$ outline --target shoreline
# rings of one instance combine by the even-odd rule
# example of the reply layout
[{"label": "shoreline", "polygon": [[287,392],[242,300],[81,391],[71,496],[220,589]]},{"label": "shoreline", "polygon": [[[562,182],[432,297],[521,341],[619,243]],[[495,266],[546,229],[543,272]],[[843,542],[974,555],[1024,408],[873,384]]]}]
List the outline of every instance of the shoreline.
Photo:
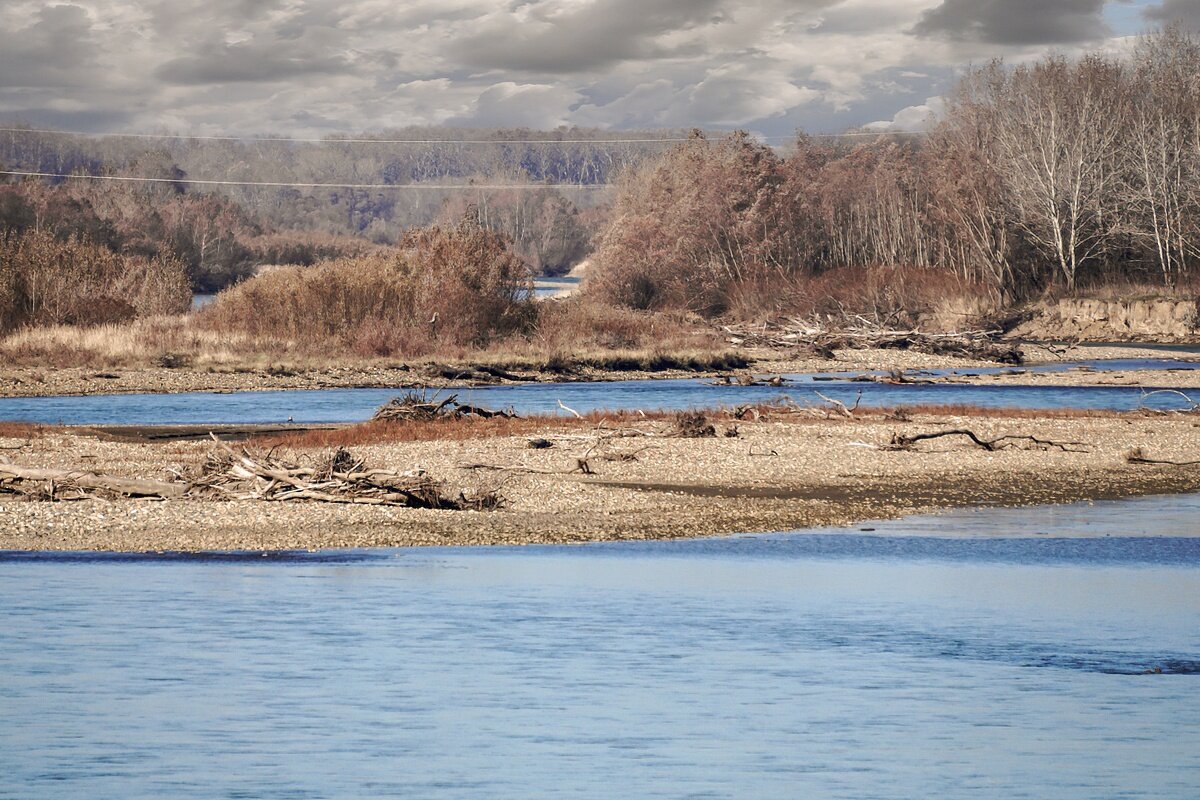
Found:
[{"label": "shoreline", "polygon": [[[738,531],[695,536],[595,539],[562,541],[498,542],[483,544],[448,544],[430,543],[317,548],[173,550],[128,550],[0,549],[0,559],[30,561],[84,558],[136,559],[142,557],[150,560],[261,559],[296,559],[348,556],[380,557],[399,551],[419,552],[433,550],[455,551],[472,550],[483,552],[494,550],[518,551],[533,547],[574,548],[594,545],[729,540],[794,536],[867,535],[882,538],[929,538],[977,542],[998,539],[1044,540],[1079,540],[1108,538],[1113,535],[1077,531],[1051,534],[1041,531],[1014,531],[999,537],[990,533],[933,531],[925,532],[878,530],[875,526],[889,526],[893,523],[918,519],[940,522],[967,512],[982,513],[999,510],[1066,509],[1098,503],[1117,504],[1127,501],[1166,499],[1200,496],[1200,488],[1173,492],[1141,491],[1109,497],[1087,497],[1074,500],[1062,499],[1047,503],[1037,502],[1006,504],[950,505],[915,510],[894,516],[858,519],[848,522],[780,530]],[[1122,536],[1131,539],[1156,538],[1200,538],[1200,530],[1195,534],[1144,533],[1132,531]]]},{"label": "shoreline", "polygon": [[[1200,458],[1200,426],[1195,415],[1049,417],[926,413],[904,422],[879,414],[848,420],[786,413],[752,422],[712,417],[721,435],[736,425],[739,436],[700,439],[666,438],[663,420],[642,423],[643,435],[595,441],[595,423],[541,422],[516,434],[481,423],[465,423],[460,435],[371,441],[349,446],[370,464],[398,470],[419,465],[455,487],[497,486],[509,503],[499,511],[447,511],[302,502],[196,499],[162,501],[88,500],[50,503],[0,495],[0,551],[191,552],[325,550],[391,547],[562,544],[601,541],[696,538],[845,526],[954,508],[1026,506],[1200,491],[1200,467],[1129,465],[1125,454],[1138,446],[1158,460],[1186,461]],[[27,466],[81,469],[130,477],[155,478],[196,465],[209,450],[209,443],[181,441],[138,443],[108,440],[57,430],[33,438],[0,440],[10,461]],[[923,442],[909,450],[886,449],[893,436],[965,428],[989,437],[1033,435],[1044,440],[1085,443],[1087,452],[1011,448],[987,453],[958,437]],[[283,441],[270,444],[300,459],[313,459],[326,448]],[[593,475],[573,474],[568,468],[583,454],[593,465]],[[527,442],[536,435],[554,442],[554,448],[532,451]],[[480,472],[470,464],[496,465],[504,470]]]}]

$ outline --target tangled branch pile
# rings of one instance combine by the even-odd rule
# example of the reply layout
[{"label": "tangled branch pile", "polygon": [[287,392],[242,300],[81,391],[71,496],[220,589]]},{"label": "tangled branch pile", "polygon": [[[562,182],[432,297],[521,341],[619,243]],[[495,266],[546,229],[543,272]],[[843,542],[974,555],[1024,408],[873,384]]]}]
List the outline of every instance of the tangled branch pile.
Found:
[{"label": "tangled branch pile", "polygon": [[458,402],[458,394],[451,395],[440,401],[413,393],[394,398],[377,410],[371,421],[429,421],[440,418],[460,419],[469,416],[475,416],[486,419],[497,417],[511,419],[517,416],[514,411],[497,411]]},{"label": "tangled branch pile", "polygon": [[493,490],[470,495],[462,490],[454,491],[420,469],[403,472],[371,468],[342,447],[312,465],[304,466],[276,458],[270,453],[257,455],[245,449],[237,452],[218,442],[193,477],[181,476],[175,481],[129,479],[89,472],[26,468],[0,462],[0,493],[10,493],[36,500],[72,500],[119,497],[160,499],[205,498],[229,500],[302,501],[389,506],[447,510],[494,510],[503,506],[503,499]]}]

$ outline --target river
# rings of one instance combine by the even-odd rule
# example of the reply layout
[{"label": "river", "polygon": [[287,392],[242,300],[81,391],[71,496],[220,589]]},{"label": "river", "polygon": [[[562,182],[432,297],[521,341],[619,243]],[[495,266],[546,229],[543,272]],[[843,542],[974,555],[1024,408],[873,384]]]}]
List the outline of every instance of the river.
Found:
[{"label": "river", "polygon": [[870,531],[828,531],[683,542],[518,548],[185,556],[0,554],[0,798],[512,798],[1057,798],[1195,798],[1200,775],[1200,499],[1192,496],[1019,510],[968,511],[862,526]]},{"label": "river", "polygon": [[[992,408],[1132,410],[1143,406],[1167,411],[1190,408],[1189,399],[1176,393],[1149,395],[1151,388],[1118,386],[975,385],[954,383],[900,384],[850,382],[845,374],[819,373],[787,376],[790,382],[782,386],[725,386],[706,379],[635,380],[602,382],[545,383],[449,389],[429,393],[432,398],[457,393],[462,401],[493,408],[511,408],[521,414],[562,413],[560,402],[580,412],[599,410],[673,410],[774,402],[786,399],[809,405],[824,404],[818,393],[851,405],[860,399],[865,406],[894,407],[927,404],[965,404]],[[354,422],[369,419],[379,406],[407,390],[385,387],[381,389],[326,389],[217,393],[143,394],[0,398],[0,419],[54,424],[91,425],[279,424],[289,420],[302,424]],[[1042,372],[1081,368],[1119,370],[1129,374],[1148,369],[1198,370],[1200,362],[1174,359],[1075,362],[1031,367],[1028,371]],[[929,378],[997,374],[1001,367],[966,370],[936,370],[925,373]]]}]

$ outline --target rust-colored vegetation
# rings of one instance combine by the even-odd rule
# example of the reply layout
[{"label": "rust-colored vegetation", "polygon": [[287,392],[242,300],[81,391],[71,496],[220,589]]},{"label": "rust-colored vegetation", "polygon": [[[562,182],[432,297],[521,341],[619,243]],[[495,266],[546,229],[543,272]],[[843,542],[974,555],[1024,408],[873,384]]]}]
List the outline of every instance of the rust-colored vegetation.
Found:
[{"label": "rust-colored vegetation", "polygon": [[299,432],[261,437],[251,440],[256,446],[271,447],[312,448],[345,447],[396,442],[456,441],[590,430],[603,426],[616,427],[660,422],[674,418],[674,412],[591,412],[579,416],[549,415],[510,418],[500,417],[489,418],[444,416],[433,419],[394,421],[371,421],[335,429],[315,429]]}]

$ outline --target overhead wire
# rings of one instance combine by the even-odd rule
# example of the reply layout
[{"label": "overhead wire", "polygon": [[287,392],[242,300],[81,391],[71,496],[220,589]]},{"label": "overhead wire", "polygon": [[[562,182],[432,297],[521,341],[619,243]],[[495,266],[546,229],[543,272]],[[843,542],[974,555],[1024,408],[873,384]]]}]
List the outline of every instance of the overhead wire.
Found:
[{"label": "overhead wire", "polygon": [[[403,139],[325,137],[289,137],[242,135],[220,135],[119,132],[99,133],[16,127],[0,127],[0,133],[16,133],[107,138],[161,139],[178,140],[285,143],[431,145],[547,145],[584,144],[588,145],[678,143],[692,141],[691,137],[601,138],[583,139]],[[924,131],[852,131],[843,133],[806,134],[807,138],[825,139],[889,135],[924,135]],[[762,141],[790,141],[795,136],[768,136],[756,138]]]},{"label": "overhead wire", "polygon": [[278,188],[301,188],[387,190],[412,189],[421,190],[455,190],[464,189],[497,190],[567,189],[572,190],[595,190],[613,187],[612,183],[596,184],[549,184],[545,183],[525,184],[429,184],[423,183],[407,184],[290,182],[221,180],[77,174],[30,171],[0,170],[0,175],[20,177],[32,177],[121,182],[200,185],[213,185]]}]

